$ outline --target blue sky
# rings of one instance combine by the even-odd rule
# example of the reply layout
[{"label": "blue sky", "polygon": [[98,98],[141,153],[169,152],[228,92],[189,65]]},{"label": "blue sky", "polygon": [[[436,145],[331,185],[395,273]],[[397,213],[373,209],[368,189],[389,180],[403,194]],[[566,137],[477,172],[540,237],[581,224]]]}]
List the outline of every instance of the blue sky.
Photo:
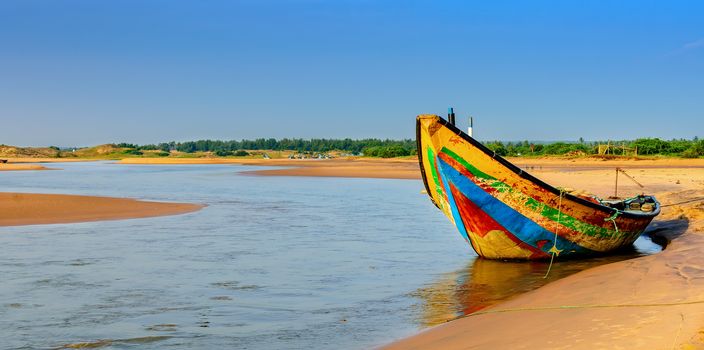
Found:
[{"label": "blue sky", "polygon": [[20,145],[91,145],[109,142],[151,143],[174,140],[255,138],[259,137],[414,138],[414,116],[421,113],[444,114],[448,106],[455,107],[462,127],[468,114],[475,115],[476,137],[485,140],[535,140],[618,139],[642,137],[687,138],[704,135],[704,3],[695,1],[382,1],[360,0],[138,1],[0,0],[0,143]]}]

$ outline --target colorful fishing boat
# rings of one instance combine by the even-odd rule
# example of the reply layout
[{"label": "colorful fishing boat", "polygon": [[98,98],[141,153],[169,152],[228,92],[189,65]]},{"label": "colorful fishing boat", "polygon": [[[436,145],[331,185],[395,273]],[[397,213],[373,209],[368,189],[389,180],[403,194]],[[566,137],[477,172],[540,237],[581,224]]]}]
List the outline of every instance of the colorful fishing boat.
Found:
[{"label": "colorful fishing boat", "polygon": [[419,115],[417,119],[417,142],[420,167],[426,190],[432,201],[455,225],[464,239],[470,244],[479,256],[494,259],[543,259],[553,257],[598,255],[633,244],[654,217],[660,213],[660,205],[654,197],[643,195],[623,200],[603,201],[595,197],[575,195],[549,185],[517,167],[459,129],[452,123],[436,115]]}]

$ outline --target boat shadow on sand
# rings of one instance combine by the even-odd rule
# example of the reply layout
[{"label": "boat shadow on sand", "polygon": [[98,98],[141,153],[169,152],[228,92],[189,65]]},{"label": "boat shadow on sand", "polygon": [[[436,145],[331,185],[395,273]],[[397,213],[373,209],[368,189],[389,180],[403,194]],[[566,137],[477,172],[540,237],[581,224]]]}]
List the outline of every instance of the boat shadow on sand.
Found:
[{"label": "boat shadow on sand", "polygon": [[648,237],[655,243],[662,246],[664,250],[671,241],[685,233],[689,227],[689,221],[684,217],[680,219],[666,220],[656,220],[651,223],[643,234],[643,235]]},{"label": "boat shadow on sand", "polygon": [[659,220],[653,221],[640,240],[633,245],[608,255],[585,259],[556,260],[550,269],[550,273],[545,277],[550,261],[506,261],[477,258],[473,259],[462,269],[442,275],[435,283],[417,290],[410,295],[419,298],[417,322],[424,327],[429,327],[468,315],[516,296],[536,289],[551,282],[593,267],[657,253],[673,239],[683,234],[689,227],[688,220]]}]

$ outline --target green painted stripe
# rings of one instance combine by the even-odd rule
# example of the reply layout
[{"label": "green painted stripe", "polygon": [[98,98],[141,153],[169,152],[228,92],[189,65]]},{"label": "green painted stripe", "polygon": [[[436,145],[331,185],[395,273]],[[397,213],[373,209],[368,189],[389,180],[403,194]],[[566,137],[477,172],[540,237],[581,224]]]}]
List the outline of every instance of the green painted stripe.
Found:
[{"label": "green painted stripe", "polygon": [[441,186],[440,185],[439,178],[436,170],[435,161],[435,155],[433,152],[431,147],[427,147],[427,154],[426,158],[428,159],[430,165],[431,171],[432,176],[434,181],[436,191],[440,197],[444,197],[444,193]]},{"label": "green painted stripe", "polygon": [[441,148],[441,152],[446,154],[450,156],[455,160],[461,164],[471,173],[475,176],[481,178],[488,180],[495,180],[497,179],[481,171],[477,168],[472,165],[464,159],[446,147]]},{"label": "green painted stripe", "polygon": [[440,151],[446,154],[466,168],[466,170],[481,180],[498,191],[513,197],[518,197],[518,201],[522,203],[527,207],[553,222],[557,222],[558,218],[561,225],[590,236],[611,237],[622,235],[627,232],[613,230],[598,226],[582,221],[557,210],[557,209],[549,206],[521,192],[517,191],[507,184],[479,170],[458,155],[445,147]]}]

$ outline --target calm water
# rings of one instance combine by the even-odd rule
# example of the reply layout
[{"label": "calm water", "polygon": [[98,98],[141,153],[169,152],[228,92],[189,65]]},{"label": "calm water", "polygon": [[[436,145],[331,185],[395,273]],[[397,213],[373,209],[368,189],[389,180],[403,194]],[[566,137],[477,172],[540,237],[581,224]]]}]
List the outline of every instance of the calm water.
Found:
[{"label": "calm water", "polygon": [[[479,260],[440,212],[420,193],[422,182],[403,180],[245,176],[237,173],[253,167],[221,165],[163,166],[120,165],[105,163],[54,164],[63,171],[9,172],[0,174],[0,191],[88,194],[208,204],[202,211],[179,216],[89,223],[8,227],[0,229],[0,349],[53,349],[84,342],[105,349],[201,349],[224,348],[253,349],[304,349],[317,348],[358,349],[376,346],[413,333],[422,328],[455,318],[545,283],[543,263],[519,264]],[[549,280],[601,263],[622,259],[623,257],[556,264]],[[628,257],[659,250],[651,242],[640,240],[640,252],[629,253]]]}]

